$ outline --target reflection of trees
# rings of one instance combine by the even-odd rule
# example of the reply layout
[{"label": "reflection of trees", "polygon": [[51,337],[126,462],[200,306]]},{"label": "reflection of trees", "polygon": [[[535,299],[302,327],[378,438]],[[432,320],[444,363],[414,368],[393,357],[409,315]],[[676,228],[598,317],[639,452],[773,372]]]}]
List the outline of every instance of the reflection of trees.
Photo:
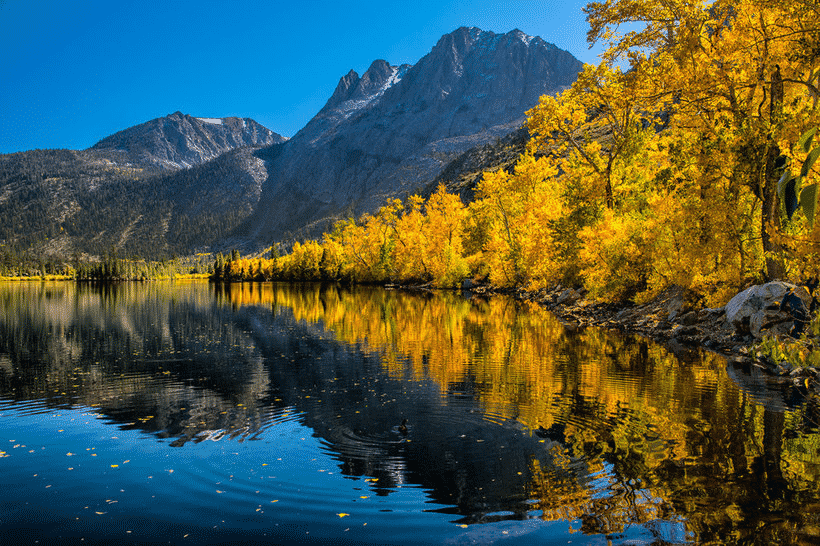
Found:
[{"label": "reflection of trees", "polygon": [[[0,289],[0,396],[39,404],[92,406],[120,426],[148,431],[182,444],[224,437],[254,439],[281,420],[299,417],[335,455],[345,476],[370,477],[376,494],[387,494],[405,481],[424,485],[433,499],[466,523],[516,518],[580,521],[580,531],[614,534],[639,523],[667,542],[765,540],[788,542],[815,536],[820,517],[804,506],[817,506],[820,489],[820,440],[817,404],[785,399],[779,390],[743,387],[728,377],[723,360],[706,354],[678,358],[660,346],[594,329],[569,331],[543,310],[500,297],[489,300],[467,299],[455,294],[416,294],[363,287],[343,289],[334,286],[261,284],[217,285],[156,283],[91,286],[43,283]],[[396,427],[408,417],[411,431],[405,438]]]},{"label": "reflection of trees", "polygon": [[817,425],[795,427],[799,415],[818,410],[802,404],[786,413],[757,402],[727,377],[723,359],[707,354],[678,358],[661,346],[595,329],[568,332],[549,313],[504,298],[471,301],[454,294],[419,295],[360,288],[349,291],[317,286],[296,291],[274,286],[243,286],[231,292],[230,300],[238,304],[262,303],[291,309],[296,318],[324,325],[340,339],[377,354],[390,377],[434,381],[445,392],[470,392],[487,413],[518,421],[531,429],[561,427],[565,460],[584,461],[587,472],[600,474],[600,491],[570,475],[555,478],[555,466],[545,467],[537,460],[531,460],[530,509],[540,509],[544,518],[582,519],[584,531],[615,533],[631,523],[645,523],[667,537],[697,536],[704,541],[733,537],[744,541],[761,534],[777,541],[815,532],[818,518],[799,509],[804,503],[818,498],[820,467]]}]

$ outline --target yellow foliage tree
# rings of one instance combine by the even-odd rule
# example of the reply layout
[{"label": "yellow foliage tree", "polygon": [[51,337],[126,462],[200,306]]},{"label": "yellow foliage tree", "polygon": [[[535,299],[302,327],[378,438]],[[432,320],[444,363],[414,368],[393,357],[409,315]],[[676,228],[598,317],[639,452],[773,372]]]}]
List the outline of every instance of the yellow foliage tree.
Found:
[{"label": "yellow foliage tree", "polygon": [[[625,0],[589,3],[585,9],[590,23],[589,42],[601,40],[608,46],[605,63],[626,59],[635,78],[641,81],[639,101],[665,105],[669,126],[691,142],[691,135],[701,135],[700,147],[680,146],[672,154],[689,155],[697,164],[698,186],[707,194],[711,187],[718,187],[724,196],[702,195],[703,210],[722,200],[740,208],[739,216],[750,214],[743,208],[750,204],[758,220],[753,232],[740,236],[750,240],[759,237],[767,278],[786,277],[786,257],[774,238],[781,226],[781,211],[776,188],[791,145],[807,127],[817,123],[817,81],[818,74],[817,37],[818,6],[815,1],[779,2],[768,0],[717,1],[671,0],[660,2]],[[617,29],[626,23],[637,23],[637,29],[621,34]],[[706,229],[731,229],[731,225],[706,225]]]},{"label": "yellow foliage tree", "polygon": [[558,242],[555,237],[555,226],[564,213],[562,193],[555,179],[557,172],[555,165],[550,159],[544,157],[537,159],[531,154],[525,154],[519,160],[512,174],[505,171],[486,172],[477,188],[477,199],[471,206],[471,214],[476,218],[471,225],[481,226],[483,239],[482,260],[486,263],[491,282],[501,286],[512,286],[522,284],[542,286],[556,281],[560,270]]}]

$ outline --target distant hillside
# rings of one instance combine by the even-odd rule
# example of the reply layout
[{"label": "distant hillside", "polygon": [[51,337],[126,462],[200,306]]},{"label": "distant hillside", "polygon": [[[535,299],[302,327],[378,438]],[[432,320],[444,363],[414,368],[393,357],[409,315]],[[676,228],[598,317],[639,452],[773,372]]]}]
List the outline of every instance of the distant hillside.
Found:
[{"label": "distant hillside", "polygon": [[205,249],[221,240],[251,213],[261,194],[261,183],[267,177],[263,160],[253,155],[253,149],[286,140],[252,120],[239,118],[203,119],[176,113],[116,133],[86,150],[36,150],[0,156],[0,214],[5,219],[0,225],[0,246],[65,256],[76,254],[101,255],[113,249],[122,254],[158,258]]},{"label": "distant hillside", "polygon": [[475,147],[465,151],[448,164],[436,178],[420,194],[425,197],[429,197],[437,189],[440,184],[444,184],[448,192],[458,194],[466,204],[474,199],[476,186],[481,179],[484,172],[499,169],[511,169],[525,149],[530,136],[527,127],[522,127],[496,140]]}]

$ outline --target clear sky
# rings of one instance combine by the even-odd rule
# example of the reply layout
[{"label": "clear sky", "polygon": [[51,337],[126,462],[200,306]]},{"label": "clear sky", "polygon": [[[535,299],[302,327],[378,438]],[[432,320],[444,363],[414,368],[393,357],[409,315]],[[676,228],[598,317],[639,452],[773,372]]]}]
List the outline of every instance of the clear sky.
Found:
[{"label": "clear sky", "polygon": [[390,64],[415,63],[445,34],[466,25],[503,34],[515,28],[550,41],[585,62],[596,63],[599,50],[589,50],[585,41],[587,25],[581,9],[587,1],[515,0],[356,0],[224,1],[196,0],[0,0],[0,154],[39,148],[84,149],[116,131],[178,111],[198,117],[251,117],[282,136],[293,136],[322,107],[343,75],[353,68],[361,75],[374,59],[386,59]]}]

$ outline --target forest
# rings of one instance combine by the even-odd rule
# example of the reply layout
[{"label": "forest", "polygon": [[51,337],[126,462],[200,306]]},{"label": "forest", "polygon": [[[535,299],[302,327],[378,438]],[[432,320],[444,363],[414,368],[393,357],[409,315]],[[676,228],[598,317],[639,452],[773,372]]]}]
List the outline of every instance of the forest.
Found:
[{"label": "forest", "polygon": [[775,278],[803,282],[820,275],[820,229],[814,221],[817,198],[814,134],[818,127],[820,4],[807,0],[785,3],[763,0],[702,2],[677,0],[661,1],[612,1],[588,3],[589,44],[602,42],[607,48],[598,66],[587,65],[571,87],[554,96],[545,96],[526,115],[530,139],[513,168],[485,172],[469,205],[442,187],[428,198],[391,199],[375,214],[342,221],[320,239],[298,243],[281,257],[276,246],[266,258],[217,260],[214,276],[221,279],[334,279],[355,282],[429,283],[441,287],[453,286],[470,276],[498,286],[536,288],[559,284],[585,287],[595,299],[617,302],[647,300],[672,283],[690,290],[705,305],[720,306],[745,285]]}]

